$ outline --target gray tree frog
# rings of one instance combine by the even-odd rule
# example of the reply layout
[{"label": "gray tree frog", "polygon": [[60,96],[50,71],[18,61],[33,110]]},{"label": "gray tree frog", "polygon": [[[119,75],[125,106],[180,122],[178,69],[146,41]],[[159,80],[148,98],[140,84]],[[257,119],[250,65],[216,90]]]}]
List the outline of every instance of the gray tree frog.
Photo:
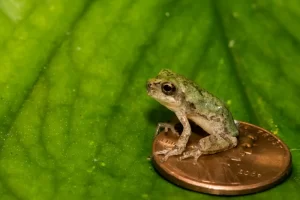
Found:
[{"label": "gray tree frog", "polygon": [[[162,160],[165,161],[171,156],[180,155],[180,159],[184,159],[192,156],[196,162],[202,154],[212,154],[230,149],[237,145],[238,128],[236,123],[231,114],[222,101],[194,83],[190,80],[167,69],[162,69],[156,77],[148,80],[147,85],[147,89],[148,95],[152,97],[160,103],[175,113],[177,117],[183,126],[183,131],[178,140],[173,148],[161,150],[155,153],[164,155]],[[191,127],[188,119],[194,122],[209,134],[209,136],[200,139],[197,147],[189,151],[185,151],[188,140],[191,134]],[[155,134],[159,134],[160,128],[170,129],[174,134],[178,134],[173,126],[168,123],[159,123]]]}]

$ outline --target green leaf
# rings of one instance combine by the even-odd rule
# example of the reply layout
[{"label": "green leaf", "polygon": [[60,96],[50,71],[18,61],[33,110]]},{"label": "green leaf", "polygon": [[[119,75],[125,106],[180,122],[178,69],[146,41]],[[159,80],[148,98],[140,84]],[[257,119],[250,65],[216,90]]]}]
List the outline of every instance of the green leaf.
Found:
[{"label": "green leaf", "polygon": [[146,95],[145,83],[147,79],[156,75],[161,68],[169,68],[190,78],[226,102],[236,119],[250,122],[274,132],[290,147],[293,158],[293,171],[291,176],[281,185],[262,193],[240,197],[240,199],[272,199],[297,199],[300,182],[300,149],[298,132],[300,127],[300,95],[299,91],[300,83],[300,4],[298,0],[280,1],[253,0],[249,1],[232,0],[228,1],[159,0],[143,1],[117,0],[110,1],[56,0],[48,1],[26,0],[0,0],[0,153],[0,199],[196,199],[213,199],[218,197],[184,190],[166,181],[156,173],[147,158],[151,153],[151,146],[156,124],[169,119],[173,114]]}]

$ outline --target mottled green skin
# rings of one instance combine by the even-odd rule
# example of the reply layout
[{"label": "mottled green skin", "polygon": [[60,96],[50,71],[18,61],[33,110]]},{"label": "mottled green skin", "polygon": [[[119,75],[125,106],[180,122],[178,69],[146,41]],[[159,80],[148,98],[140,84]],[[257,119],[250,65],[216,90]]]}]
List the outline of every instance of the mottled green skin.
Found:
[{"label": "mottled green skin", "polygon": [[[165,159],[171,154],[174,155],[179,155],[185,150],[186,144],[191,133],[189,123],[187,119],[189,119],[193,121],[211,135],[207,138],[200,140],[199,145],[200,145],[198,154],[211,154],[229,149],[237,145],[237,141],[235,137],[238,136],[238,132],[237,127],[231,114],[222,101],[197,85],[192,81],[167,69],[162,69],[157,77],[148,81],[148,94],[162,104],[174,112],[184,126],[184,130],[182,135],[175,146],[178,150],[163,151],[159,153],[168,155]],[[165,94],[162,90],[162,86],[166,83],[172,84],[177,90],[171,94]],[[193,152],[193,156],[198,158],[200,156],[195,156]]]}]

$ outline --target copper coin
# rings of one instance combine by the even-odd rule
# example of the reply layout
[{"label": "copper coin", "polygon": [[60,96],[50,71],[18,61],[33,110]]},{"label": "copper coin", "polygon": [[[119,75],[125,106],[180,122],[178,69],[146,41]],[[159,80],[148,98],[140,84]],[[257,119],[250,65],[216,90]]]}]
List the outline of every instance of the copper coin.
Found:
[{"label": "copper coin", "polygon": [[[185,159],[180,161],[178,156],[171,156],[166,162],[161,162],[162,155],[156,155],[155,152],[174,146],[178,138],[175,134],[168,132],[161,132],[155,139],[153,143],[153,153],[152,161],[157,171],[164,177],[171,182],[181,187],[195,191],[219,195],[238,195],[254,193],[268,189],[281,182],[284,178],[288,176],[291,170],[291,155],[287,146],[277,137],[268,131],[254,125],[244,122],[240,122],[239,128],[240,134],[238,139],[239,143],[237,147],[229,150],[211,155],[204,155],[199,157],[198,161],[194,163],[192,158]],[[199,139],[205,137],[205,132],[201,129],[196,131],[194,129],[187,145],[187,150],[198,144]]]}]

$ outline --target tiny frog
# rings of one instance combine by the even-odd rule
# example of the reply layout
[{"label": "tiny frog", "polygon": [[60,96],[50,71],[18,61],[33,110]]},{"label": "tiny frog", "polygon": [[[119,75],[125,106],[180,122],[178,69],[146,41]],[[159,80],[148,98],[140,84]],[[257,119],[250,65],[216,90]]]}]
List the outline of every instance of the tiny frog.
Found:
[{"label": "tiny frog", "polygon": [[[179,160],[191,157],[193,156],[195,163],[202,154],[212,154],[230,149],[237,145],[237,137],[239,133],[237,128],[238,124],[233,118],[231,114],[222,101],[196,84],[190,80],[167,69],[163,69],[159,73],[157,77],[148,80],[147,85],[147,91],[149,96],[150,96],[175,113],[180,122],[183,126],[183,133],[179,136],[173,125],[168,123],[159,123],[156,132],[157,135],[162,127],[166,131],[169,129],[179,137],[174,147],[155,152],[164,155],[162,161],[166,161],[170,156],[181,155]],[[197,147],[185,152],[187,143],[191,134],[191,127],[188,119],[194,122],[210,135],[201,139],[200,139]]]}]

